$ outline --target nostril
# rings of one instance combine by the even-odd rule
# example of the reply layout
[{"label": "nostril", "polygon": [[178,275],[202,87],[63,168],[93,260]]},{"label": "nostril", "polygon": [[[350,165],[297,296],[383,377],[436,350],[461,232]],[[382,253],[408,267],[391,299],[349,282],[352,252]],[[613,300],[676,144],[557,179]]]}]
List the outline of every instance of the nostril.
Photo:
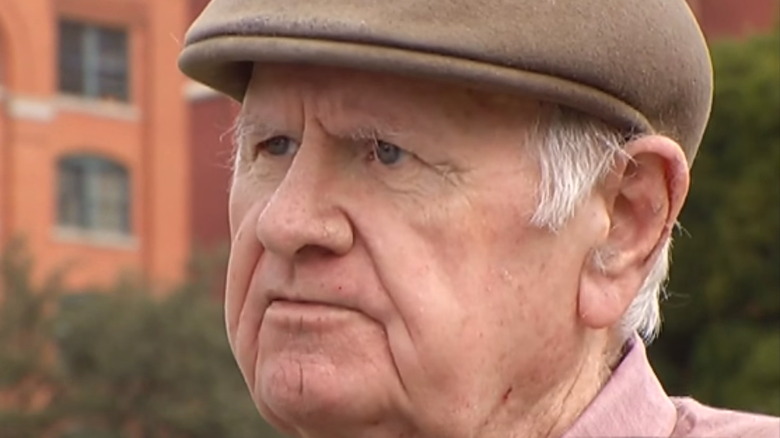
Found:
[{"label": "nostril", "polygon": [[337,252],[330,248],[324,246],[316,245],[306,245],[299,249],[296,254],[296,259],[303,261],[310,259],[314,259],[318,258],[327,257],[338,256]]}]

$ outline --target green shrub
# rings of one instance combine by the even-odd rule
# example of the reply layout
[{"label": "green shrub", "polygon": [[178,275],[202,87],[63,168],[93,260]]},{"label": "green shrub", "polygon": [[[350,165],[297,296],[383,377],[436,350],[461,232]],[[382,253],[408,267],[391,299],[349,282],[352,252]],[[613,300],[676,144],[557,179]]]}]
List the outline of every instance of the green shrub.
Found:
[{"label": "green shrub", "polygon": [[707,403],[780,415],[780,31],[745,41],[726,41],[715,44],[712,50],[715,75],[714,107],[710,124],[694,166],[691,192],[680,221],[687,232],[677,237],[669,289],[670,297],[663,307],[665,318],[663,333],[649,351],[663,382],[671,393],[694,396]]},{"label": "green shrub", "polygon": [[[29,257],[17,246],[9,249],[3,258],[4,302],[0,309],[0,384],[0,390],[18,389],[19,383],[26,380],[51,393],[51,401],[42,409],[26,405],[0,410],[0,436],[6,438],[39,436],[46,430],[61,438],[115,438],[141,436],[147,438],[278,437],[256,412],[227,345],[220,302],[213,297],[210,278],[201,263],[190,281],[157,299],[144,284],[125,280],[109,290],[75,291],[65,289],[54,278],[41,289],[31,285]],[[46,359],[46,350],[57,353]]]}]

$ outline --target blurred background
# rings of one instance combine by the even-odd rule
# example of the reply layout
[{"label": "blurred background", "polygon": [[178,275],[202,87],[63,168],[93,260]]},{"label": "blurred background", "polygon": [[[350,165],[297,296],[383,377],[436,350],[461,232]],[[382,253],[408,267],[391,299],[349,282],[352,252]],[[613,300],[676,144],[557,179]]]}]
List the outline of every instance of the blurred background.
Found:
[{"label": "blurred background", "polygon": [[[0,0],[0,355],[0,438],[239,437],[278,437],[256,414],[227,346],[220,312],[228,236],[226,208],[231,149],[229,129],[237,109],[230,101],[180,75],[175,63],[187,26],[209,1],[203,0]],[[704,403],[780,415],[780,44],[778,0],[690,0],[711,46],[716,76],[714,116],[693,170],[693,187],[677,234],[662,335],[650,348],[651,358],[670,394],[694,396]]]}]

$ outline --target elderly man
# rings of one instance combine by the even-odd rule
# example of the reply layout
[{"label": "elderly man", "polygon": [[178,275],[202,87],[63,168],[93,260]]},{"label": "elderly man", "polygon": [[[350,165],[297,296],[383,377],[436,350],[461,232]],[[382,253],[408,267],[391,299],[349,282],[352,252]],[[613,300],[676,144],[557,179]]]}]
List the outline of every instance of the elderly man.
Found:
[{"label": "elderly man", "polygon": [[190,30],[179,62],[185,73],[242,103],[229,208],[232,244],[225,303],[228,338],[258,411],[282,432],[301,437],[748,437],[780,437],[780,420],[704,407],[691,399],[668,398],[648,364],[643,343],[652,339],[659,327],[659,289],[666,276],[670,234],[688,191],[689,171],[707,121],[711,102],[711,68],[706,45],[691,13],[683,0],[213,0]]}]

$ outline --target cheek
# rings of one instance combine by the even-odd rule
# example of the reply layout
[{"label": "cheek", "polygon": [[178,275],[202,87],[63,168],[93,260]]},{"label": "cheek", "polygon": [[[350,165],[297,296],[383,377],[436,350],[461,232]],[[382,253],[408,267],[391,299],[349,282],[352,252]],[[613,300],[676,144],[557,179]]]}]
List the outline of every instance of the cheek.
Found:
[{"label": "cheek", "polygon": [[265,304],[253,302],[254,294],[248,293],[253,289],[254,273],[262,254],[262,248],[254,237],[251,229],[239,227],[232,241],[228,266],[224,301],[226,330],[231,348],[243,375],[248,384],[252,384],[254,380],[251,367],[257,352],[256,337]]},{"label": "cheek", "polygon": [[249,384],[253,379],[252,368],[257,351],[256,338],[265,303],[257,301],[257,294],[248,294],[253,288],[254,275],[263,252],[263,248],[256,236],[255,224],[264,204],[248,182],[240,178],[235,181],[231,189],[229,203],[229,214],[231,234],[231,244],[225,291],[225,317],[227,333],[231,347],[241,370]]},{"label": "cheek", "polygon": [[535,329],[544,332],[549,325],[561,323],[562,315],[549,316],[553,303],[565,307],[559,298],[561,286],[571,290],[571,285],[555,276],[563,273],[551,266],[551,235],[527,224],[533,208],[510,202],[477,202],[457,200],[450,203],[440,202],[431,208],[376,215],[371,227],[382,229],[392,244],[378,246],[373,255],[393,301],[416,342],[426,344],[416,346],[442,355],[444,343],[451,343],[453,355],[465,350],[482,351],[493,349],[495,354],[503,354],[506,346],[524,337]]},{"label": "cheek", "polygon": [[235,239],[236,234],[241,227],[246,225],[241,224],[249,219],[250,213],[255,212],[253,220],[256,220],[260,209],[266,205],[278,186],[277,181],[263,181],[249,169],[243,170],[236,170],[230,187],[228,203],[228,216],[231,235],[231,239]]},{"label": "cheek", "polygon": [[246,187],[246,182],[239,178],[234,178],[229,194],[228,203],[228,215],[231,239],[235,239],[237,233],[252,204],[252,200]]},{"label": "cheek", "polygon": [[[493,348],[487,344],[497,324],[506,325],[514,313],[506,305],[517,305],[510,296],[515,294],[503,273],[507,268],[504,264],[511,249],[505,242],[507,237],[493,214],[477,214],[473,204],[458,199],[448,203],[443,201],[412,209],[383,209],[378,206],[372,210],[372,215],[360,218],[357,225],[365,239],[378,274],[394,307],[386,318],[391,347],[400,360],[402,371],[413,370],[422,363],[427,369],[418,387],[437,385],[443,391],[449,385],[459,385],[470,379],[468,363],[481,362],[479,352]],[[516,228],[514,218],[506,218],[501,221]]]}]

